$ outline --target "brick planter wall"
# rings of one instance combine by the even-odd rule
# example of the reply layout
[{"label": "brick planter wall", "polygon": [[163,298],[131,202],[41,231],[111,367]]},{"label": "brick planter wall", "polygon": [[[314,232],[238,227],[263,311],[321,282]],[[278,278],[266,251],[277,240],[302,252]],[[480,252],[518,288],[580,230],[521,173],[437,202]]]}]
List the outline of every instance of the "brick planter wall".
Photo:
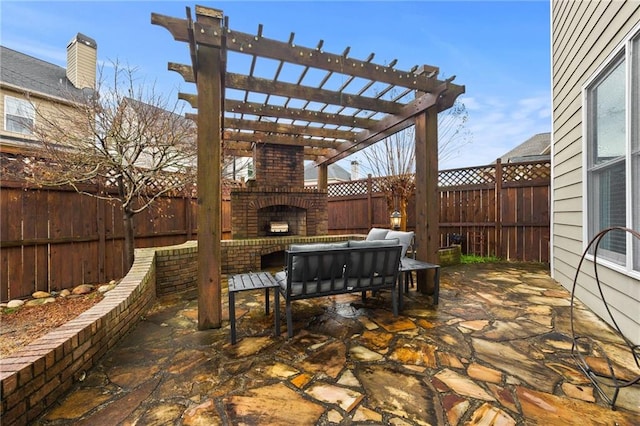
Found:
[{"label": "brick planter wall", "polygon": [[197,241],[189,241],[184,244],[160,248],[156,249],[155,268],[156,266],[156,291],[158,296],[176,293],[195,288],[197,287],[197,256],[198,254]]},{"label": "brick planter wall", "polygon": [[0,416],[2,424],[21,425],[28,424],[38,417],[77,382],[82,375],[96,365],[101,357],[125,335],[134,328],[142,315],[152,306],[156,296],[156,269],[155,264],[156,248],[136,249],[134,264],[130,271],[113,290],[105,294],[104,299],[74,319],[34,341],[22,349],[0,360],[0,395],[1,403]]}]

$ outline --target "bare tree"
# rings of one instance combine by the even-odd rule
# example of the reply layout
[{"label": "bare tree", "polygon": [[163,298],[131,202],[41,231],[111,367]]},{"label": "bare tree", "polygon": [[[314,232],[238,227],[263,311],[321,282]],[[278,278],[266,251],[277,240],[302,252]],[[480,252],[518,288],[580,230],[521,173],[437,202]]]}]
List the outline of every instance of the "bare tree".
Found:
[{"label": "bare tree", "polygon": [[[401,214],[401,229],[406,230],[408,199],[415,193],[415,130],[413,126],[391,136],[361,151],[362,155],[368,164],[368,168],[373,176],[386,177],[381,182],[381,189],[384,193],[389,211],[398,209]],[[456,101],[452,107],[439,115],[438,120],[438,155],[440,160],[451,158],[458,154],[461,147],[471,142],[471,135],[466,126],[468,114],[463,103]]]},{"label": "bare tree", "polygon": [[[49,186],[70,186],[80,193],[117,202],[122,206],[127,268],[134,263],[134,216],[149,207],[158,197],[192,188],[195,166],[196,132],[195,123],[184,117],[178,106],[178,102],[171,103],[155,90],[155,85],[136,80],[136,69],[121,66],[117,61],[111,63],[112,67],[99,69],[95,91],[76,98],[71,103],[54,108],[41,109],[35,101],[36,119],[33,131],[45,149],[48,160],[45,167],[34,168],[32,179],[39,184]],[[85,183],[102,185],[102,191],[88,191]]]},{"label": "bare tree", "polygon": [[451,108],[439,114],[438,121],[438,155],[439,161],[442,161],[458,157],[462,148],[467,145],[472,143],[472,135],[470,131],[466,126],[468,119],[468,113],[464,104],[457,99]]},{"label": "bare tree", "polygon": [[362,154],[368,163],[372,175],[386,177],[380,181],[381,191],[385,194],[388,210],[398,210],[401,215],[401,230],[406,230],[408,198],[415,192],[415,144],[413,126],[387,138],[363,150]]}]

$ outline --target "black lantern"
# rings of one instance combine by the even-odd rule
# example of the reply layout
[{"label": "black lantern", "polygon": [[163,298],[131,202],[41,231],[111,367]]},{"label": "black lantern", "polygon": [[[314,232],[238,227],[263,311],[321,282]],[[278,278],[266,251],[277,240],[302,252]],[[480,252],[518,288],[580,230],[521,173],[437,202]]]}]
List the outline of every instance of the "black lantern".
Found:
[{"label": "black lantern", "polygon": [[390,221],[391,227],[395,230],[400,230],[401,220],[402,217],[400,212],[396,210],[395,210],[391,213],[390,217]]}]

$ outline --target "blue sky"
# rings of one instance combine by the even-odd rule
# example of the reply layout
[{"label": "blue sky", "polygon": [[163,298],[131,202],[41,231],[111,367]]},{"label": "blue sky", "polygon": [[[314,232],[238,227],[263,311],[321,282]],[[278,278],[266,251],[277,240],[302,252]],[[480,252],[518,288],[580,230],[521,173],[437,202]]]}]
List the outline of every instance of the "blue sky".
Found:
[{"label": "blue sky", "polygon": [[361,1],[349,2],[327,1],[300,1],[278,2],[254,1],[177,2],[171,1],[106,1],[40,2],[3,0],[0,4],[0,41],[2,45],[64,67],[66,60],[66,45],[79,31],[97,40],[99,61],[117,60],[138,68],[138,75],[172,96],[179,91],[195,93],[195,86],[184,82],[177,73],[167,71],[167,62],[191,64],[187,44],[174,41],[168,31],[150,23],[152,12],[184,19],[186,5],[194,9],[196,4],[221,9],[229,18],[230,28],[255,35],[259,24],[264,24],[263,37],[286,41],[294,31],[296,45],[315,47],[320,39],[324,40],[323,51],[341,54],[350,45],[350,57],[362,59],[375,52],[374,62],[385,64],[397,58],[397,69],[407,70],[416,65],[429,64],[440,68],[440,79],[456,75],[454,82],[466,86],[466,93],[459,98],[466,106],[469,116],[467,127],[472,136],[471,143],[463,147],[458,155],[440,163],[442,169],[488,164],[536,133],[549,132],[551,128],[550,59],[550,3],[546,1]]}]

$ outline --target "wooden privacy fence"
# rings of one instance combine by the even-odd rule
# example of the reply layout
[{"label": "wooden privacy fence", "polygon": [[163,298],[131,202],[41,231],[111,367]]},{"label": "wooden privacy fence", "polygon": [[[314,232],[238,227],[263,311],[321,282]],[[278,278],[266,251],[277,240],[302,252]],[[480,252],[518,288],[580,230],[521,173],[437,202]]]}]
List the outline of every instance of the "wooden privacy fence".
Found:
[{"label": "wooden privacy fence", "polygon": [[[101,283],[124,276],[124,237],[121,208],[114,203],[79,194],[69,189],[35,187],[21,180],[8,180],[5,175],[1,182],[0,205],[0,301],[24,297],[38,290],[59,289],[82,283]],[[533,163],[498,164],[481,167],[440,171],[440,203],[436,207],[440,212],[440,245],[445,246],[451,244],[453,234],[459,234],[464,252],[480,255],[495,255],[505,259],[549,262],[549,197],[550,163]],[[329,234],[366,233],[372,226],[389,227],[389,213],[380,185],[381,177],[329,185]],[[136,247],[176,245],[197,237],[197,199],[190,197],[163,197],[149,209],[134,217]],[[223,192],[222,221],[223,238],[231,238],[231,212],[228,192]],[[410,199],[408,222],[410,228],[415,227],[414,204]]]},{"label": "wooden privacy fence", "polygon": [[[4,301],[10,298],[24,297],[38,290],[60,289],[83,283],[98,283],[120,278],[125,275],[123,218],[121,207],[116,203],[79,194],[72,189],[52,188],[35,188],[24,182],[3,180],[0,201],[1,228],[0,273],[0,298]],[[175,244],[194,238],[196,222],[195,215],[197,199],[188,197],[162,197],[148,209],[134,217],[136,247],[162,246]],[[88,186],[87,190],[94,191],[99,189]]]},{"label": "wooden privacy fence", "polygon": [[[484,256],[490,255],[510,260],[549,262],[550,214],[550,161],[501,164],[499,159],[496,164],[471,168],[447,170],[439,172],[439,205],[433,206],[439,210],[440,246],[447,246],[453,243],[461,243],[463,253]],[[380,191],[382,178],[369,178],[363,180],[329,184],[329,233],[365,233],[372,227],[388,227],[390,210],[383,195]],[[415,229],[414,200],[410,198],[408,209],[408,229]]]}]

